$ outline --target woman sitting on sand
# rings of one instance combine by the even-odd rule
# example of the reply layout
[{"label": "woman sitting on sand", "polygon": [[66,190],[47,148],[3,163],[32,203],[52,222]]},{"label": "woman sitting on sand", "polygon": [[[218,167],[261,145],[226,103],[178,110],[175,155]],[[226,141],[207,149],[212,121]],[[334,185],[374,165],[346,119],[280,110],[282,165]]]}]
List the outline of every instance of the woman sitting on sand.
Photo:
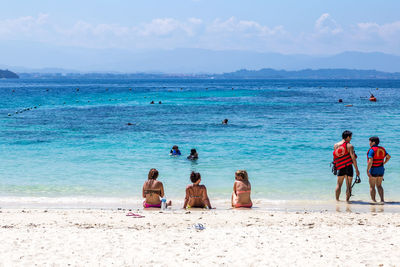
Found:
[{"label": "woman sitting on sand", "polygon": [[186,194],[183,207],[184,209],[189,208],[205,208],[210,209],[212,208],[207,194],[207,190],[205,186],[203,185],[199,185],[201,181],[201,177],[200,173],[191,172],[190,179],[193,184],[187,186],[186,190]]},{"label": "woman sitting on sand", "polygon": [[[162,182],[156,180],[159,174],[157,170],[152,168],[149,172],[148,176],[148,180],[144,183],[142,192],[143,198],[145,198],[143,205],[144,208],[161,208],[161,198],[164,197],[164,190]],[[168,203],[167,201],[167,206],[171,206],[171,201],[169,201]]]},{"label": "woman sitting on sand", "polygon": [[244,170],[238,170],[235,174],[235,180],[233,188],[232,199],[231,198],[232,207],[237,208],[251,208],[252,206],[252,202],[250,197],[251,193],[251,186],[248,180],[248,175],[246,171]]}]

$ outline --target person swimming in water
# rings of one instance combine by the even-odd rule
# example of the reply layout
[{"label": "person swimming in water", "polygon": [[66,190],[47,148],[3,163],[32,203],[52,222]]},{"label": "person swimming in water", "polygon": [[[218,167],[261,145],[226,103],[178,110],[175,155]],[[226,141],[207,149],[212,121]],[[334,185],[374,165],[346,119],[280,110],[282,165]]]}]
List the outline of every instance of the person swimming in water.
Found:
[{"label": "person swimming in water", "polygon": [[228,123],[228,119],[224,119],[222,122],[223,125],[227,125]]},{"label": "person swimming in water", "polygon": [[233,188],[232,198],[231,199],[232,207],[237,208],[251,208],[252,206],[252,202],[250,197],[251,193],[251,187],[246,170],[239,170],[235,172],[235,180]]},{"label": "person swimming in water", "polygon": [[174,145],[170,151],[170,155],[175,156],[181,155],[181,153],[178,147],[179,146]]},{"label": "person swimming in water", "polygon": [[190,176],[190,179],[192,183],[186,187],[186,195],[184,201],[183,209],[190,208],[205,208],[210,209],[212,208],[207,194],[207,190],[205,186],[206,185],[200,185],[201,180],[201,176],[200,173],[192,172]]},{"label": "person swimming in water", "polygon": [[186,158],[189,160],[197,160],[198,158],[198,154],[196,150],[197,149],[192,148],[194,149],[191,149],[191,154]]},{"label": "person swimming in water", "polygon": [[[143,202],[143,207],[146,208],[161,208],[161,200],[164,196],[164,190],[162,182],[156,180],[158,176],[159,175],[158,170],[153,168],[149,171],[148,176],[148,180],[143,184],[142,195],[145,199]],[[167,201],[167,206],[170,206],[172,204],[171,201]]]}]

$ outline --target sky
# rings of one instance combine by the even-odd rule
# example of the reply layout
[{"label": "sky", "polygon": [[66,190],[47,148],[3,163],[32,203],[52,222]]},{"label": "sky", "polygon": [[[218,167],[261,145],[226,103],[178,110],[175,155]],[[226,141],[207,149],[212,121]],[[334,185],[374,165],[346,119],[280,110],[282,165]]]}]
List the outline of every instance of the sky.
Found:
[{"label": "sky", "polygon": [[233,50],[280,53],[284,54],[331,55],[346,51],[379,52],[400,55],[400,0],[352,0],[282,0],[278,1],[266,0],[143,0],[139,1],[133,0],[46,0],[28,1],[24,0],[8,1],[0,0],[0,42],[21,42],[25,44],[38,44],[48,47],[70,47],[90,49],[118,49],[135,52],[150,50],[170,50],[182,48],[197,48],[222,51]]}]

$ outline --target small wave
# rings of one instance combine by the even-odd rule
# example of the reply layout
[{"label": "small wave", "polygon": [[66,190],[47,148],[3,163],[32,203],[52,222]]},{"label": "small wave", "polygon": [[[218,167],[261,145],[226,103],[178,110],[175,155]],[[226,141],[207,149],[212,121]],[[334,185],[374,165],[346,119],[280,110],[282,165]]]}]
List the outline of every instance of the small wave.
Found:
[{"label": "small wave", "polygon": [[47,143],[51,143],[51,141],[49,140],[19,140],[21,141],[16,141],[10,144],[21,145],[29,145],[36,144]]}]

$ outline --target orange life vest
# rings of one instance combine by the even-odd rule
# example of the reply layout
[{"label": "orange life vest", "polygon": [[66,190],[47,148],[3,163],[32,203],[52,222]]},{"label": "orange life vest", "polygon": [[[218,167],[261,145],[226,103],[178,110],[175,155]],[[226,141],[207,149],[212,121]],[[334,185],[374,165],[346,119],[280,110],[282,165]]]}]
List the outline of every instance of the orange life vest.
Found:
[{"label": "orange life vest", "polygon": [[385,148],[383,147],[378,146],[374,146],[370,148],[367,153],[367,159],[368,161],[368,156],[371,149],[375,152],[374,153],[372,167],[378,167],[383,166],[383,163],[385,158],[387,154]]},{"label": "orange life vest", "polygon": [[335,165],[337,170],[339,170],[345,167],[353,164],[352,159],[348,150],[347,151],[347,146],[348,142],[345,142],[333,151],[333,156],[334,160],[333,162]]}]

